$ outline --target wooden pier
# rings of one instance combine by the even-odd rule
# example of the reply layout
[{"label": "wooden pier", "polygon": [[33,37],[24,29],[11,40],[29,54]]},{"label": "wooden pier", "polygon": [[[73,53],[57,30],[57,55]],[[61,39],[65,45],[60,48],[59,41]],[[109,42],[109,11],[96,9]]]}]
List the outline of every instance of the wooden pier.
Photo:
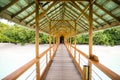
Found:
[{"label": "wooden pier", "polygon": [[55,56],[49,70],[45,79],[46,80],[81,80],[81,77],[78,71],[73,62],[73,61],[70,56],[65,46],[63,45],[65,44],[60,44],[58,48]]}]

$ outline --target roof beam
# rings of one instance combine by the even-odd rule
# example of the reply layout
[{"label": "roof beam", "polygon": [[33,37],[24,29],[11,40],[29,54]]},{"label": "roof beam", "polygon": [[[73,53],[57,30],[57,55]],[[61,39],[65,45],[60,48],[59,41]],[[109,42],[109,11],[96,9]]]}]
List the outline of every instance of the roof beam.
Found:
[{"label": "roof beam", "polygon": [[43,16],[44,17],[45,14],[58,2],[56,1],[55,1],[47,8],[49,9],[45,10],[42,14],[39,14],[39,18],[40,20]]},{"label": "roof beam", "polygon": [[120,6],[120,1],[118,0],[111,0],[114,2]]},{"label": "roof beam", "polygon": [[[84,13],[88,10],[91,4],[89,3],[81,13],[79,16],[76,20],[76,22],[81,18]],[[95,0],[93,0],[91,3],[93,4]]]},{"label": "roof beam", "polygon": [[[67,13],[72,19],[75,20],[76,16],[68,10],[66,9],[67,12],[69,12]],[[69,14],[68,13],[69,13]]]},{"label": "roof beam", "polygon": [[64,20],[64,16],[65,10],[65,2],[63,2],[62,9],[62,20]]},{"label": "roof beam", "polygon": [[0,10],[0,14],[2,12],[14,4],[20,0],[12,0],[11,2],[4,7],[2,8],[1,6]]},{"label": "roof beam", "polygon": [[118,18],[107,10],[97,3],[95,2],[94,4],[105,12],[115,19],[115,20],[120,21],[120,19]]},{"label": "roof beam", "polygon": [[34,16],[31,20],[26,23],[26,25],[33,21],[35,19]]},{"label": "roof beam", "polygon": [[[73,6],[82,12],[82,10],[74,1],[73,4],[72,2]],[[85,13],[83,13],[86,18],[89,19],[89,15]],[[94,22],[98,24],[100,26],[101,26],[100,22],[99,24],[95,19]],[[83,4],[82,6],[84,7]]]},{"label": "roof beam", "polygon": [[[50,2],[51,1],[56,1],[54,0],[39,0],[42,1],[46,1]],[[73,0],[76,1],[90,1],[88,0]],[[70,0],[56,0],[59,1],[72,1]]]},{"label": "roof beam", "polygon": [[[88,30],[86,29],[82,26],[78,24],[79,26],[85,30]],[[68,14],[65,16],[70,17],[70,15]],[[75,21],[75,20],[74,19],[74,21]]]},{"label": "roof beam", "polygon": [[52,10],[48,12],[48,15],[52,13],[58,9],[59,7],[61,11],[61,6],[63,5],[59,5],[59,6]]},{"label": "roof beam", "polygon": [[16,14],[12,15],[12,19],[13,18],[19,14],[21,13],[32,5],[34,4],[34,0],[33,2],[29,4],[29,5],[23,8],[18,12]]},{"label": "roof beam", "polygon": [[22,19],[20,20],[21,22],[27,18],[34,13],[35,13],[35,10],[33,11]]},{"label": "roof beam", "polygon": [[[45,11],[41,5],[39,3],[39,7],[43,12],[44,13]],[[50,19],[47,14],[44,14],[46,17],[49,22],[50,22]]]},{"label": "roof beam", "polygon": [[106,20],[102,18],[103,17],[97,14],[98,13],[93,12],[96,16],[102,20],[107,24],[109,24]]},{"label": "roof beam", "polygon": [[[84,11],[73,1],[72,0],[70,4],[80,11],[80,12]],[[83,13],[84,16],[88,19],[89,19],[89,16],[85,13]]]},{"label": "roof beam", "polygon": [[31,28],[28,24],[27,26],[25,22],[20,22],[20,20],[16,18],[12,19],[10,15],[3,13],[2,14],[1,12],[0,17],[8,20],[16,23],[21,25],[26,26],[30,28]]}]

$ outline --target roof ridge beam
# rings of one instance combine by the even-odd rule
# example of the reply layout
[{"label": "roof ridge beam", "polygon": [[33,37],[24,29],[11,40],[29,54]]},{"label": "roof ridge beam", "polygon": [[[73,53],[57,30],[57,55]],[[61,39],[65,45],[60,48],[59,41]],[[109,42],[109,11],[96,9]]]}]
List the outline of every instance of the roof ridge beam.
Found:
[{"label": "roof ridge beam", "polygon": [[101,6],[97,3],[95,2],[94,4],[101,9],[106,13],[108,14],[115,19],[115,20],[120,21],[120,19],[118,18],[107,10]]},{"label": "roof ridge beam", "polygon": [[0,14],[2,12],[14,4],[20,0],[14,0],[12,1],[6,5],[6,6],[2,8],[1,6],[0,10]]}]

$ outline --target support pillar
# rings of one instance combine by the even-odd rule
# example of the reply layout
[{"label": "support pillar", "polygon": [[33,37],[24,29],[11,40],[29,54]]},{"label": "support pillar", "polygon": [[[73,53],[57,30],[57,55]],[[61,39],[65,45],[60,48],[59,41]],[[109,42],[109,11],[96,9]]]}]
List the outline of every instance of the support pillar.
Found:
[{"label": "support pillar", "polygon": [[[39,57],[39,4],[38,0],[36,0],[36,20],[35,18],[36,22],[35,20],[36,26],[35,25],[36,30],[36,34],[35,39],[36,53],[36,59],[40,58]],[[39,61],[37,62],[36,63],[36,80],[41,80],[40,77],[40,65]]]},{"label": "support pillar", "polygon": [[89,66],[85,65],[83,67],[83,80],[89,80]]},{"label": "support pillar", "polygon": [[[49,29],[50,33],[49,38],[49,47],[51,47],[51,39],[52,41],[51,34],[51,22],[49,22]],[[51,59],[51,48],[50,50],[50,61]]]},{"label": "support pillar", "polygon": [[74,59],[76,59],[76,36],[77,38],[76,33],[76,20],[75,23],[75,30],[74,41],[75,48],[74,53]]},{"label": "support pillar", "polygon": [[70,50],[72,53],[71,48],[72,41],[71,40],[72,36],[71,31],[71,27],[70,29]]},{"label": "support pillar", "polygon": [[[89,58],[92,58],[93,54],[92,53],[93,39],[92,35],[93,25],[93,7],[92,3],[93,5],[92,1],[94,0],[90,0],[89,4],[90,2],[89,13]],[[92,80],[92,65],[89,61],[89,80]]]}]

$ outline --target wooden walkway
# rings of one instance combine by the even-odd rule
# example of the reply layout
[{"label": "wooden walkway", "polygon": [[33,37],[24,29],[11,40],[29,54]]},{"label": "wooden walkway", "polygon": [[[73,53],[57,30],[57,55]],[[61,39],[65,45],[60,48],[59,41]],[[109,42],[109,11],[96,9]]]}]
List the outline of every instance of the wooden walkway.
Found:
[{"label": "wooden walkway", "polygon": [[78,73],[77,69],[74,64],[70,56],[69,55],[69,54],[65,46],[63,45],[65,44],[60,44],[58,48],[55,56],[53,60],[53,63],[52,63],[45,79],[46,80],[81,80],[81,78],[79,72]]}]

